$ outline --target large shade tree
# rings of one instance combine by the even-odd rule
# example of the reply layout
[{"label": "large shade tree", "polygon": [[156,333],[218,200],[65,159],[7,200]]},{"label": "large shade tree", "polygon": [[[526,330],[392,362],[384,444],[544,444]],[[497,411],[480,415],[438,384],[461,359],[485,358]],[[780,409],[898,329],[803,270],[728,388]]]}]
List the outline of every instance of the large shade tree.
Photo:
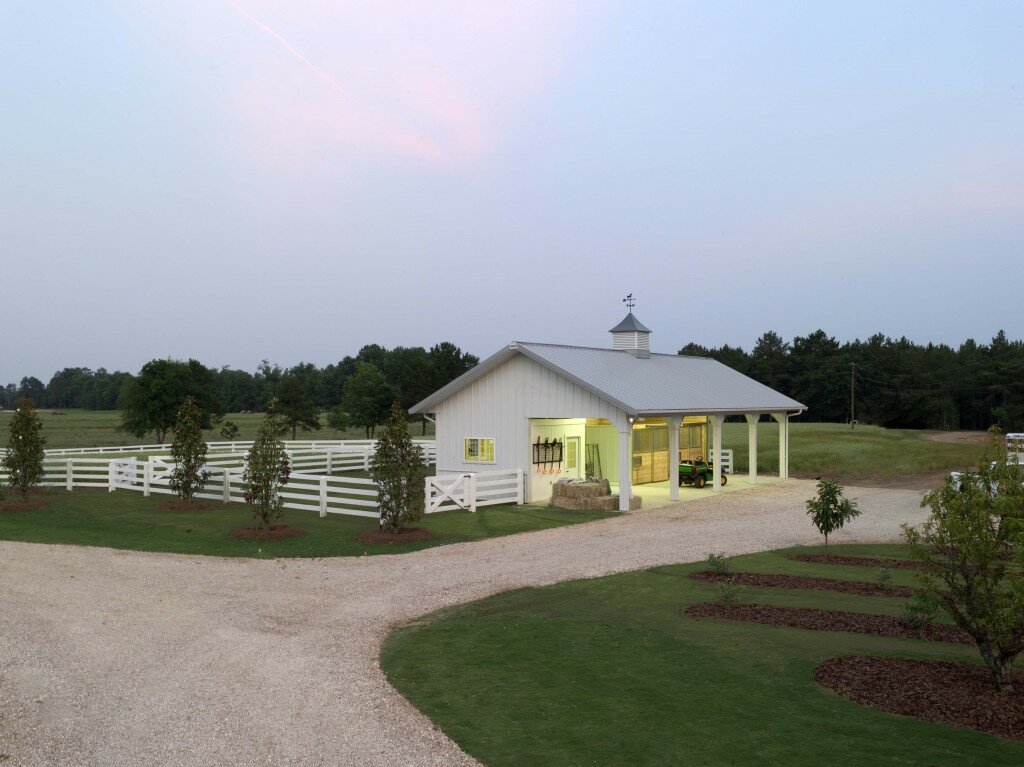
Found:
[{"label": "large shade tree", "polygon": [[384,421],[387,417],[390,405],[395,401],[395,393],[382,372],[375,366],[369,363],[358,363],[355,372],[347,381],[342,405],[348,414],[352,425],[363,428],[368,438],[372,436],[376,426]]},{"label": "large shade tree", "polygon": [[211,429],[214,419],[222,415],[222,408],[216,393],[214,373],[193,358],[186,362],[168,359],[158,359],[145,364],[139,374],[124,385],[119,402],[122,413],[122,430],[141,439],[154,431],[157,443],[163,443],[168,431],[173,428],[179,410],[187,397],[192,396],[200,414],[199,419],[202,429]]},{"label": "large shade tree", "polygon": [[276,400],[276,411],[285,425],[291,432],[291,439],[296,440],[298,427],[307,431],[321,429],[319,410],[310,393],[308,382],[296,374],[289,374],[284,376],[274,389],[274,396]]}]

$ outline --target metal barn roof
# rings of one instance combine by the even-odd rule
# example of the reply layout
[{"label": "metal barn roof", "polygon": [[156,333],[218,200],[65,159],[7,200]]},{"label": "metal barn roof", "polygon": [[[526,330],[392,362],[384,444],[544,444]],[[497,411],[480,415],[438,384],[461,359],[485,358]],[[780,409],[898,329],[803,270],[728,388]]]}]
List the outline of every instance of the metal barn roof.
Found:
[{"label": "metal barn roof", "polygon": [[631,332],[651,333],[651,331],[640,322],[631,311],[630,311],[624,319],[617,325],[609,331],[610,333]]},{"label": "metal barn roof", "polygon": [[525,342],[516,342],[489,358],[412,408],[411,413],[430,412],[434,406],[517,354],[522,354],[598,395],[631,415],[658,415],[678,413],[719,413],[772,412],[805,410],[806,406],[710,358],[662,354],[639,357],[629,351]]}]

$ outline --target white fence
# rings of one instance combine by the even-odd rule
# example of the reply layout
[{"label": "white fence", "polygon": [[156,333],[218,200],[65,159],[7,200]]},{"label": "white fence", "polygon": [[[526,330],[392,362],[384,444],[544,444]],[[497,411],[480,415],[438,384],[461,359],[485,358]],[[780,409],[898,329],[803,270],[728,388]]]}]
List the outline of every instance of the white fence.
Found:
[{"label": "white fence", "polygon": [[441,475],[425,478],[425,512],[430,513],[458,509],[462,509],[475,512],[479,506],[515,503],[521,505],[524,501],[524,470],[513,470]]},{"label": "white fence", "polygon": [[[377,440],[285,440],[286,449],[296,452],[330,450],[341,452],[372,455],[376,448]],[[171,448],[171,444],[149,444],[141,445],[48,449],[43,452],[49,457],[88,455],[111,455],[168,453]],[[251,447],[253,441],[207,442],[209,454],[222,453],[246,453]],[[434,463],[436,458],[436,443],[429,439],[416,439],[412,441],[423,449],[427,463]]]},{"label": "white fence", "polygon": [[721,449],[721,469],[722,473],[733,474],[733,449]]},{"label": "white fence", "polygon": [[[142,492],[146,497],[155,494],[173,494],[169,478],[175,464],[163,457],[151,456],[144,462],[133,456],[117,458],[74,457],[67,458],[47,456],[44,461],[43,486],[63,488],[70,491],[76,488],[104,488],[111,492],[120,490]],[[318,512],[322,517],[332,513],[378,518],[378,486],[370,479],[293,470],[281,493],[285,508]],[[426,481],[426,513],[460,509],[475,511],[481,506],[510,503],[523,503],[524,474],[523,470],[429,477]],[[224,502],[244,502],[244,453],[237,456],[223,455],[206,463],[211,476],[196,497]],[[331,466],[333,462],[357,461],[362,468],[364,457],[362,453],[338,454],[296,450],[293,467],[304,458],[310,463],[320,461],[314,468]],[[7,474],[0,472],[0,483],[6,482]]]}]

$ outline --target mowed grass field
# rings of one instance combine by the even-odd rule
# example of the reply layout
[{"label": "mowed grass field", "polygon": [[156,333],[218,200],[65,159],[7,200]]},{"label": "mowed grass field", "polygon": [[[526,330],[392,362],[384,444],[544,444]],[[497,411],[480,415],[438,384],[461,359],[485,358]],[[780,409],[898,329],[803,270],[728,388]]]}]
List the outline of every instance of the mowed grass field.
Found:
[{"label": "mowed grass field", "polygon": [[[154,443],[156,437],[151,433],[143,440],[120,431],[120,411],[90,411],[73,409],[61,411],[40,410],[39,414],[44,426],[44,435],[47,440],[46,448],[103,447]],[[239,440],[252,440],[263,418],[263,413],[229,413],[224,417],[239,426]],[[351,429],[339,432],[327,427],[325,420],[322,430],[306,432],[299,430],[298,439],[366,439],[363,429]],[[0,446],[5,445],[13,411],[1,411],[0,416]],[[206,441],[223,441],[218,427],[205,432]],[[419,423],[410,423],[410,432],[414,438],[420,437],[421,427]],[[427,422],[427,437],[433,437],[433,424]]]},{"label": "mowed grass field", "polygon": [[[923,439],[923,431],[890,429],[864,425],[851,430],[848,425],[793,422],[790,428],[790,471],[794,476],[887,477],[924,474],[976,466],[984,449],[979,445],[950,443]],[[139,444],[140,440],[118,430],[121,415],[116,411],[90,411],[68,410],[57,416],[51,411],[40,411],[48,448],[112,446]],[[761,422],[758,428],[758,470],[767,473],[778,471],[778,426],[773,422]],[[748,464],[746,423],[726,423],[723,429],[723,446],[735,450],[735,471],[746,471]],[[240,440],[252,440],[263,417],[260,413],[227,414],[240,430]],[[318,432],[298,432],[299,439],[363,439],[366,434],[360,429],[337,432],[326,427]],[[0,412],[0,445],[4,444],[12,412]],[[219,442],[222,438],[217,429],[206,432],[207,440]],[[420,436],[421,424],[410,423],[410,432],[415,438]],[[433,437],[433,424],[427,422],[427,438]],[[151,434],[146,442],[154,441]]]},{"label": "mowed grass field", "polygon": [[[925,431],[884,428],[859,424],[853,431],[847,424],[805,423],[795,421],[790,423],[790,476],[820,476],[842,478],[879,478],[926,474],[977,466],[985,447],[973,444],[960,444],[924,439]],[[765,473],[778,472],[778,425],[774,422],[761,422],[758,426],[758,470]],[[723,447],[734,449],[735,471],[746,471],[748,467],[748,436],[746,423],[726,423],[723,427]]]},{"label": "mowed grass field", "polygon": [[[365,544],[355,539],[359,533],[377,529],[377,519],[331,514],[321,519],[315,512],[285,510],[281,523],[304,528],[307,534],[278,541],[235,540],[228,535],[233,529],[254,525],[250,509],[242,503],[208,503],[199,511],[172,511],[160,507],[175,497],[168,495],[146,497],[138,492],[84,488],[69,492],[55,488],[30,498],[47,502],[43,508],[20,511],[0,509],[0,539],[38,543],[84,545],[146,551],[256,558],[360,556],[366,554],[402,553],[440,545],[475,540],[578,523],[614,516],[615,512],[568,512],[542,505],[506,505],[483,507],[475,513],[452,511],[427,515],[415,525],[429,529],[435,537],[426,541],[395,544]],[[16,501],[18,496],[8,490],[7,501]]]},{"label": "mowed grass field", "polygon": [[[718,599],[718,585],[687,578],[704,563],[663,567],[510,592],[436,613],[392,633],[383,646],[381,664],[392,684],[458,744],[488,767],[635,765],[704,765],[708,767],[758,767],[762,765],[878,767],[917,765],[932,767],[1011,767],[1024,764],[1024,742],[893,715],[854,703],[816,684],[811,672],[822,660],[851,653],[980,662],[976,649],[967,646],[839,632],[813,631],[712,619],[692,619],[681,614],[688,605]],[[904,600],[827,592],[746,587],[740,601],[899,615]],[[794,562],[778,551],[733,558],[733,569],[871,581],[874,569]],[[906,552],[897,546],[832,546],[834,553],[904,557]],[[894,569],[896,583],[911,585],[910,573]]]}]

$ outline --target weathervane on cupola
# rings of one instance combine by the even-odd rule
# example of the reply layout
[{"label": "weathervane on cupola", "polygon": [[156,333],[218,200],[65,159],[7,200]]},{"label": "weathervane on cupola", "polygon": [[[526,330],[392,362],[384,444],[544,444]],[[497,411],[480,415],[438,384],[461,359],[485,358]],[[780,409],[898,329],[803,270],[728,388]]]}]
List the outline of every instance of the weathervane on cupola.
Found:
[{"label": "weathervane on cupola", "polygon": [[628,351],[638,357],[648,357],[650,353],[649,338],[651,331],[636,319],[632,311],[636,302],[631,292],[621,301],[627,305],[628,313],[626,317],[610,331],[612,335],[612,348],[616,350],[623,350]]}]

